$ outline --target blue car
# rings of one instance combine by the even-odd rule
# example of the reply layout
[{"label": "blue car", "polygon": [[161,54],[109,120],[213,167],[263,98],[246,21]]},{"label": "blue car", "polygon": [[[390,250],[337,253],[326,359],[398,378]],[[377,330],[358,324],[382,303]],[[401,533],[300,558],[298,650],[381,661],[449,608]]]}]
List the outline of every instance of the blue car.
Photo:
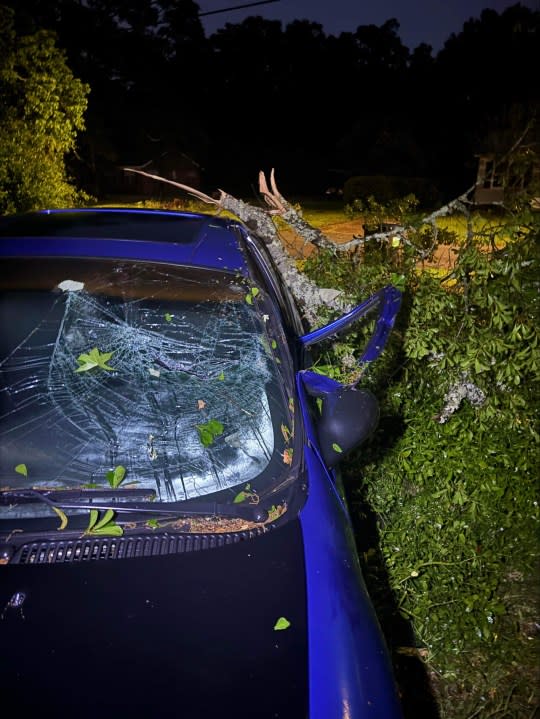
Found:
[{"label": "blue car", "polygon": [[263,242],[238,221],[191,213],[117,209],[68,209],[5,217],[0,220],[1,289],[0,536],[0,693],[5,706],[16,707],[19,716],[207,719],[330,719],[399,718],[401,711],[387,651],[363,581],[339,476],[338,462],[372,432],[379,418],[376,397],[355,385],[345,386],[313,370],[313,346],[365,321],[371,333],[359,362],[373,361],[382,351],[400,304],[400,293],[390,285],[333,323],[309,333]]}]

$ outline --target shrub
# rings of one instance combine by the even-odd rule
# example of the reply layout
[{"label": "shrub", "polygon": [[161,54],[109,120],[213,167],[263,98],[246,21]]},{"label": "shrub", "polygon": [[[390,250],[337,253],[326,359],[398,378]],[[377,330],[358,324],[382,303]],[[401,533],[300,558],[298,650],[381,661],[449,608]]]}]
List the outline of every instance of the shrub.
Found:
[{"label": "shrub", "polygon": [[0,6],[0,94],[2,98],[0,105],[0,214],[18,212],[46,207],[67,206],[88,201],[88,195],[76,190],[66,173],[65,157],[75,149],[77,133],[83,128],[89,88],[72,75],[63,52],[56,47],[54,35],[42,30],[31,35],[15,35],[13,13],[9,8]]},{"label": "shrub", "polygon": [[[408,649],[421,655],[434,680],[442,717],[491,716],[531,717],[538,662],[537,648],[539,488],[539,437],[540,217],[529,212],[518,217],[501,218],[498,227],[490,221],[488,234],[471,233],[462,240],[454,268],[436,274],[420,270],[414,254],[421,243],[416,232],[409,233],[410,247],[387,253],[383,261],[373,253],[364,253],[363,258],[334,257],[332,271],[323,255],[306,262],[306,270],[318,278],[332,272],[360,297],[391,279],[399,279],[404,289],[403,306],[388,350],[364,378],[381,399],[382,412],[379,431],[344,468],[345,476],[364,479],[347,483],[352,504],[376,512],[380,553],[398,612],[412,624],[417,643]],[[326,351],[320,361],[347,379],[338,345]],[[374,548],[365,552],[367,577],[374,592],[382,570],[372,563],[377,554]]]}]

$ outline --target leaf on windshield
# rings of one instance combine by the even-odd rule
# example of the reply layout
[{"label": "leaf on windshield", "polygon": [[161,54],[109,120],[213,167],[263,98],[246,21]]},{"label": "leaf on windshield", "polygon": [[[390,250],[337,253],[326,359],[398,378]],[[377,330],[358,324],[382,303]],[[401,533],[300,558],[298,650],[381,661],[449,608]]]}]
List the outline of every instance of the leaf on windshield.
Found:
[{"label": "leaf on windshield", "polygon": [[256,492],[251,490],[251,486],[249,482],[245,486],[244,490],[240,491],[234,498],[233,503],[240,503],[249,500],[251,504],[258,504],[260,500],[259,496]]},{"label": "leaf on windshield", "polygon": [[278,631],[288,629],[291,625],[290,621],[288,620],[284,617],[279,617],[274,626],[274,631]]},{"label": "leaf on windshield", "polygon": [[240,503],[245,501],[248,497],[248,493],[242,490],[235,497],[233,501],[233,503]]},{"label": "leaf on windshield", "polygon": [[292,432],[291,431],[286,425],[282,423],[281,426],[281,431],[284,438],[285,442],[289,442],[292,436]]},{"label": "leaf on windshield", "polygon": [[222,370],[221,372],[218,376],[217,379],[220,380],[224,380],[225,378],[224,372]]},{"label": "leaf on windshield", "polygon": [[90,510],[90,515],[89,524],[86,531],[88,532],[93,528],[97,521],[99,516],[99,512],[96,510]]},{"label": "leaf on windshield", "polygon": [[211,446],[214,442],[217,436],[223,434],[224,428],[223,424],[217,420],[212,419],[201,425],[195,425],[201,442],[206,447]]},{"label": "leaf on windshield", "polygon": [[109,371],[114,371],[114,368],[107,364],[107,362],[112,356],[114,352],[101,352],[98,348],[94,348],[87,353],[81,353],[77,359],[80,366],[74,371],[79,372],[88,371],[96,367],[102,369]]},{"label": "leaf on windshield", "polygon": [[28,472],[26,464],[22,463],[23,464],[18,464],[15,468],[15,472],[16,472],[26,477],[28,476]]},{"label": "leaf on windshield", "polygon": [[199,410],[201,410],[205,408],[207,403],[200,399],[198,400],[197,401],[197,406]]},{"label": "leaf on windshield", "polygon": [[333,442],[332,447],[337,453],[342,453],[343,451],[339,444]]},{"label": "leaf on windshield", "polygon": [[245,299],[246,302],[251,305],[253,304],[253,299],[259,294],[260,290],[256,287],[252,287],[248,293],[246,294]]},{"label": "leaf on windshield", "polygon": [[283,453],[282,455],[283,461],[284,463],[290,465],[292,464],[293,454],[293,449],[291,448],[286,448]]},{"label": "leaf on windshield", "polygon": [[164,317],[167,322],[171,322],[173,318],[173,315],[167,312],[168,313],[165,313]]},{"label": "leaf on windshield", "polygon": [[60,509],[56,507],[52,507],[52,508],[56,514],[60,517],[61,522],[58,528],[56,529],[59,531],[65,529],[68,523],[68,519],[65,513]]},{"label": "leaf on windshield", "polygon": [[126,474],[126,468],[120,465],[113,470],[108,471],[106,474],[106,478],[112,488],[117,488],[121,483],[124,479]]},{"label": "leaf on windshield", "polygon": [[114,519],[114,510],[109,509],[105,511],[103,517],[99,518],[99,514],[98,510],[90,510],[90,517],[89,524],[84,533],[86,535],[96,535],[119,536],[123,535],[123,530],[121,526],[117,525]]}]

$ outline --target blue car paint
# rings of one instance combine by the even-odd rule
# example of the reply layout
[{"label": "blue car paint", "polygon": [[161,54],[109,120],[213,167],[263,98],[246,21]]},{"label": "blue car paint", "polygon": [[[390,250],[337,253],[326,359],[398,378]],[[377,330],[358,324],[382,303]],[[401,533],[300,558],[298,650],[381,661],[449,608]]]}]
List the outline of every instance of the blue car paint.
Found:
[{"label": "blue car paint", "polygon": [[248,274],[245,259],[229,234],[218,229],[215,233],[210,232],[194,244],[184,245],[152,241],[148,242],[112,239],[94,239],[62,237],[18,237],[13,239],[7,238],[0,243],[0,256],[57,256],[106,257],[176,263],[239,272],[244,276]]},{"label": "blue car paint", "polygon": [[355,719],[361,717],[372,717],[382,719],[399,719],[402,715],[388,655],[380,627],[363,581],[347,507],[340,496],[332,475],[326,469],[317,451],[315,430],[309,418],[302,374],[297,373],[297,387],[307,440],[304,450],[309,484],[307,500],[299,515],[303,533],[306,571],[308,630],[310,719]]},{"label": "blue car paint", "polygon": [[177,217],[181,216],[186,217],[197,217],[203,220],[208,220],[209,216],[205,214],[201,213],[182,212],[173,210],[152,210],[140,208],[78,208],[75,210],[71,208],[59,208],[57,209],[48,209],[38,210],[36,214],[50,215],[63,214],[68,214],[76,212],[78,214],[92,213],[105,214],[117,214],[119,213],[128,215],[133,214],[133,215],[142,214],[147,215],[151,214]]}]

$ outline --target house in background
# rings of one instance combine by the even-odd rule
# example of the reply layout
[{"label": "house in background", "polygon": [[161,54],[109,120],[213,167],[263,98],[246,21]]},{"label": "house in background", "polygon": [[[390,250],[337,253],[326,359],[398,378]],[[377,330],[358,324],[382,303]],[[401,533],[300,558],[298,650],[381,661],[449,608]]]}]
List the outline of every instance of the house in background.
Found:
[{"label": "house in background", "polygon": [[[540,186],[540,163],[532,145],[514,158],[505,161],[500,159],[493,153],[480,154],[476,156],[478,160],[477,174],[475,186],[473,193],[473,202],[477,205],[501,205],[507,200],[509,195],[518,195]],[[535,196],[531,205],[536,208],[540,198]]]},{"label": "house in background", "polygon": [[477,175],[473,198],[474,203],[479,205],[498,204],[504,202],[504,187],[502,178],[498,173],[498,169],[496,163],[496,158],[494,154],[477,155],[478,161]]}]

